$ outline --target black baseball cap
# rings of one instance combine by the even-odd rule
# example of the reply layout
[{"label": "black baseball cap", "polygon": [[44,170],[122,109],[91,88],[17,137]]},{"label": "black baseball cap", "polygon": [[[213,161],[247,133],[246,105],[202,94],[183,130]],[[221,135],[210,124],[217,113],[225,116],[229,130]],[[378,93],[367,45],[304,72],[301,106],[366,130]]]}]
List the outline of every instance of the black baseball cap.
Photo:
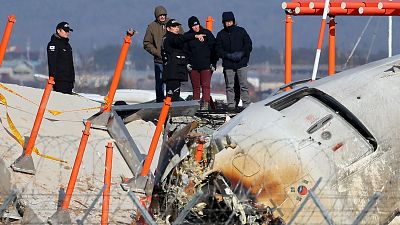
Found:
[{"label": "black baseball cap", "polygon": [[62,29],[67,32],[73,32],[73,30],[74,29],[70,28],[69,23],[64,21],[65,22],[61,22],[57,25],[56,30],[58,29]]},{"label": "black baseball cap", "polygon": [[170,19],[166,24],[166,27],[175,27],[181,25],[179,22],[174,19]]}]

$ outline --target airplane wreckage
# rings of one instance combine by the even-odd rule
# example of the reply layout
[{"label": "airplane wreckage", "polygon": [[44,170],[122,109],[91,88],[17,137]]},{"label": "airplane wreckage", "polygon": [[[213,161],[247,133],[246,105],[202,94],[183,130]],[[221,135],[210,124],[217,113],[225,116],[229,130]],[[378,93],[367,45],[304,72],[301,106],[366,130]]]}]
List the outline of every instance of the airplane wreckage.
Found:
[{"label": "airplane wreckage", "polygon": [[[128,31],[117,68],[105,103],[99,103],[78,95],[50,94],[53,82],[50,77],[41,99],[42,90],[10,84],[0,84],[1,118],[0,141],[0,221],[5,224],[98,224],[101,217],[101,224],[262,224],[269,225],[296,224],[399,224],[395,219],[399,212],[400,141],[397,129],[400,125],[399,89],[400,83],[400,56],[392,57],[347,70],[313,82],[299,82],[283,87],[264,100],[251,105],[239,113],[226,112],[222,104],[216,102],[212,110],[200,111],[198,101],[171,102],[168,96],[164,103],[148,103],[129,105],[120,102],[112,105],[128,46],[134,31]],[[102,206],[97,203],[103,195]],[[113,153],[113,144],[119,151]]]},{"label": "airplane wreckage", "polygon": [[[15,129],[23,127],[28,132],[32,116],[26,104],[17,103],[20,97],[12,93],[30,93],[32,98],[40,98],[40,90],[13,85],[1,90],[7,115],[2,115],[1,180],[0,216],[3,222],[22,224],[41,224],[98,223],[99,217],[95,205],[103,191],[101,183],[103,154],[97,153],[99,160],[95,160],[98,142],[111,136],[120,154],[114,154],[113,172],[117,170],[126,176],[118,181],[118,175],[112,174],[110,213],[113,201],[121,201],[112,214],[115,223],[130,224],[374,224],[389,224],[399,213],[399,150],[400,142],[396,131],[400,124],[400,109],[397,104],[400,93],[400,55],[341,72],[333,76],[294,86],[288,91],[278,91],[265,100],[255,103],[236,115],[218,111],[199,111],[198,101],[172,102],[166,122],[162,124],[164,134],[148,173],[142,173],[148,157],[142,143],[137,137],[155,129],[150,121],[157,121],[163,103],[148,103],[132,105],[113,105],[108,113],[102,111],[94,115],[90,109],[60,118],[49,115],[45,117],[37,149],[45,150],[46,155],[56,154],[55,147],[63,150],[59,155],[73,162],[75,153],[70,146],[61,149],[64,143],[78,143],[80,138],[64,135],[82,129],[82,121],[91,121],[92,127],[88,144],[93,152],[84,158],[74,194],[69,196],[70,200],[86,195],[85,199],[73,200],[68,209],[59,205],[67,195],[63,195],[60,187],[67,182],[71,167],[58,162],[34,159],[33,165],[22,163],[15,153],[21,146],[15,144]],[[58,98],[71,103],[70,107],[78,107],[73,104],[99,105],[81,97],[53,93],[54,97],[49,100],[49,107],[63,107],[63,102],[50,100]],[[15,128],[7,126],[7,121],[17,117],[21,120],[14,120]],[[152,138],[151,134],[144,137],[144,139]]]}]

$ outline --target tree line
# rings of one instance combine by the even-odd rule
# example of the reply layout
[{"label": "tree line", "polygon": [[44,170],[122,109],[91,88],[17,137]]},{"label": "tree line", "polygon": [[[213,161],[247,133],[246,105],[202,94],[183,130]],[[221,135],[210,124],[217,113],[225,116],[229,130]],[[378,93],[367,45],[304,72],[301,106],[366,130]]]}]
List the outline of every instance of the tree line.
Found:
[{"label": "tree line", "polygon": [[[120,45],[106,45],[96,49],[94,49],[87,53],[76,53],[78,56],[78,60],[75,60],[75,68],[80,71],[85,72],[94,72],[111,71],[115,69],[116,63],[120,53],[121,47]],[[343,66],[347,61],[347,68],[348,68],[374,61],[387,57],[387,52],[382,50],[371,54],[362,50],[355,52],[349,60],[350,50],[346,50],[336,49],[336,65]],[[284,50],[273,47],[257,46],[253,48],[249,64],[254,65],[266,64],[267,65],[284,65]],[[142,44],[137,42],[131,44],[124,69],[140,70],[153,69],[153,58],[142,48]],[[312,65],[315,57],[315,49],[302,47],[292,49],[292,65]],[[321,55],[320,64],[328,64],[328,48],[323,48]],[[40,72],[47,72],[47,60],[42,63],[41,67],[35,68]]]}]

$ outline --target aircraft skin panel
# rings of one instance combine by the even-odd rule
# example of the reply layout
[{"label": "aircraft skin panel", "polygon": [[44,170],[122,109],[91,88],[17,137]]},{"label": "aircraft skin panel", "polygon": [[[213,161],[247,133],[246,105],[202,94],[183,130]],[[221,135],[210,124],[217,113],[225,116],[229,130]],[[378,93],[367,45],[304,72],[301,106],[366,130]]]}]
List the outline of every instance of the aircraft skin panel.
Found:
[{"label": "aircraft skin panel", "polygon": [[[351,224],[375,192],[382,191],[382,197],[371,209],[361,224],[384,224],[393,212],[399,208],[400,190],[399,172],[400,142],[399,134],[400,120],[399,98],[400,94],[400,74],[393,66],[400,58],[397,56],[364,66],[360,69],[354,69],[340,73],[334,76],[307,84],[289,92],[280,94],[260,102],[252,104],[246,109],[223,126],[213,136],[214,148],[219,151],[215,158],[213,169],[221,172],[232,183],[232,187],[246,194],[256,201],[272,207],[276,205],[286,222],[290,219],[316,181],[321,177],[322,181],[315,192],[318,197],[336,224]],[[295,221],[296,224],[325,224],[324,218],[313,202],[309,200]],[[305,87],[310,94],[299,95],[289,104],[271,104]],[[326,100],[331,98],[339,103],[346,109],[340,112]],[[358,126],[354,119],[361,125]]]}]

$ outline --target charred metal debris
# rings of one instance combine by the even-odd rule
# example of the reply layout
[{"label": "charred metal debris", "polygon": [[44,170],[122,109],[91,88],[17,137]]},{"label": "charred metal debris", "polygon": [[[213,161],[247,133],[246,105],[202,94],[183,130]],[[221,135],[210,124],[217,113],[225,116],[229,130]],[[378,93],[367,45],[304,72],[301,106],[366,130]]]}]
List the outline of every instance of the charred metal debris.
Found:
[{"label": "charred metal debris", "polygon": [[[211,171],[213,160],[215,154],[210,145],[211,134],[219,127],[236,114],[235,112],[227,112],[222,109],[213,111],[206,110],[196,111],[195,115],[169,117],[165,126],[165,138],[160,155],[154,181],[154,187],[151,194],[151,200],[144,202],[152,218],[144,218],[146,213],[139,210],[131,215],[138,224],[144,223],[151,224],[255,224],[276,225],[285,223],[278,215],[274,208],[257,203],[239,184],[232,185],[221,173]],[[200,143],[205,144],[200,160],[195,157]],[[147,198],[141,193],[132,193],[140,199]]]}]

